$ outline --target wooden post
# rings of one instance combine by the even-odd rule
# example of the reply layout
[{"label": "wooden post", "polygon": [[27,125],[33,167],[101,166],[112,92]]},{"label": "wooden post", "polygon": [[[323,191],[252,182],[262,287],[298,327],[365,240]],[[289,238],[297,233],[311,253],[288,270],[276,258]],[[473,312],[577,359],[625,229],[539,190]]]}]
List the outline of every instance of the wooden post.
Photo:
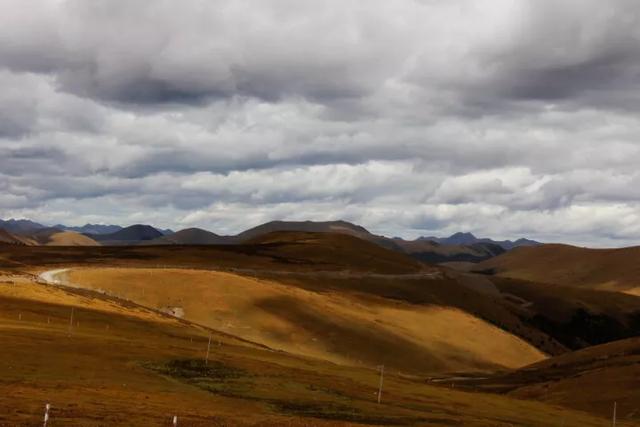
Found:
[{"label": "wooden post", "polygon": [[211,333],[210,333],[208,341],[207,352],[206,351],[205,365],[209,366],[208,365],[208,361],[210,352],[211,336]]},{"label": "wooden post", "polygon": [[617,409],[617,402],[614,402],[613,411],[612,426],[615,427],[616,427]]},{"label": "wooden post", "polygon": [[379,388],[377,398],[377,403],[380,404],[381,402],[382,389],[383,385],[384,373],[384,365],[380,365],[380,373]]}]

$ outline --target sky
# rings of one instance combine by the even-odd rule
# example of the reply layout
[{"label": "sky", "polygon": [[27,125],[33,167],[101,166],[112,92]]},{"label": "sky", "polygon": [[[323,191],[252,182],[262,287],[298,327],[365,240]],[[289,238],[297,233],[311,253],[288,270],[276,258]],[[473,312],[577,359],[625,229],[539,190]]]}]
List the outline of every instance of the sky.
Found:
[{"label": "sky", "polygon": [[635,0],[262,0],[258,1],[216,0],[0,0],[0,218],[28,218],[48,224],[147,223],[166,228],[202,227],[221,234],[234,233],[269,220],[348,220],[389,236],[447,235],[460,230],[497,238],[525,237],[599,247],[640,243],[640,3]]}]

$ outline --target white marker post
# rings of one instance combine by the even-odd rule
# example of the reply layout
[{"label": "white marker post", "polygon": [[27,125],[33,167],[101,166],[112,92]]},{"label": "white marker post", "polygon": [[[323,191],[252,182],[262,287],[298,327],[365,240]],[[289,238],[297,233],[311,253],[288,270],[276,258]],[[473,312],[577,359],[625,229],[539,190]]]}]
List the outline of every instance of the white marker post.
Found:
[{"label": "white marker post", "polygon": [[379,388],[377,398],[377,403],[380,404],[381,402],[382,390],[383,386],[384,372],[384,365],[380,365],[379,367],[380,371],[380,375]]},{"label": "white marker post", "polygon": [[45,410],[43,427],[47,427],[48,422],[49,418],[49,413],[50,405],[48,402],[45,406]]},{"label": "white marker post", "polygon": [[209,336],[207,349],[205,361],[205,365],[209,366],[208,365],[208,361],[210,352],[211,336],[211,333]]},{"label": "white marker post", "polygon": [[175,415],[174,414],[173,421],[173,427],[177,427],[178,425],[178,417]]},{"label": "white marker post", "polygon": [[613,411],[612,426],[615,427],[616,427],[617,409],[617,402],[614,402]]}]

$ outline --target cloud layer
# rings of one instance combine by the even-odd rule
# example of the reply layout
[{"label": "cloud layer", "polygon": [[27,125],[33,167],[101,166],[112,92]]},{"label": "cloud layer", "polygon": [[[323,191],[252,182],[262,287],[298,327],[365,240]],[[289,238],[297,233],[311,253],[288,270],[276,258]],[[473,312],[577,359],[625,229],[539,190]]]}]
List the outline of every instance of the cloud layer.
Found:
[{"label": "cloud layer", "polygon": [[235,232],[269,219],[345,219],[363,224],[374,231],[406,237],[463,230],[501,238],[521,236],[602,246],[638,243],[640,239],[640,154],[638,110],[640,106],[640,5],[634,0],[604,2],[597,0],[470,0],[264,1],[170,0],[37,1],[0,0],[0,215],[25,216],[47,223],[115,222],[125,224],[143,221],[174,228],[198,225],[221,233]]}]

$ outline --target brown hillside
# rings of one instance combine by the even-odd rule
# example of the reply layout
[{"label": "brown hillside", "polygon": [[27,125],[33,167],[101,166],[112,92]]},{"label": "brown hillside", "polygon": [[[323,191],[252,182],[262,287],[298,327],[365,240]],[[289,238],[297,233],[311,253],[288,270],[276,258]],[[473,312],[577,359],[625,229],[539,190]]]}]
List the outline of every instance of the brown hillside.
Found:
[{"label": "brown hillside", "polygon": [[71,231],[56,231],[44,236],[40,236],[38,239],[40,244],[47,246],[99,246],[100,244],[91,238],[79,233]]},{"label": "brown hillside", "polygon": [[29,246],[37,244],[34,240],[27,237],[15,235],[5,230],[0,228],[0,244],[19,245],[25,245]]},{"label": "brown hillside", "polygon": [[156,309],[177,308],[185,318],[276,349],[348,365],[375,366],[381,363],[398,371],[422,373],[487,370],[519,367],[545,357],[542,353],[524,341],[480,319],[452,307],[426,306],[389,301],[383,298],[362,298],[353,294],[338,292],[316,292],[270,280],[259,280],[228,273],[171,269],[74,269],[66,275],[70,284],[96,290],[102,290]]},{"label": "brown hillside", "polygon": [[490,390],[509,394],[520,398],[541,400],[548,403],[570,407],[606,417],[611,415],[614,402],[617,402],[618,418],[638,425],[640,421],[640,412],[637,405],[640,400],[640,338],[633,338],[596,346],[554,357],[510,373],[487,379],[460,381],[458,385],[486,391]]},{"label": "brown hillside", "polygon": [[547,244],[533,247],[521,247],[499,256],[485,261],[478,265],[477,270],[491,271],[501,276],[523,279],[537,282],[558,284],[627,292],[633,294],[640,294],[640,247],[633,247],[617,249],[592,249],[556,244]]},{"label": "brown hillside", "polygon": [[368,271],[383,270],[389,272],[400,272],[419,271],[426,268],[423,264],[405,255],[384,248],[371,242],[350,235],[326,232],[319,233],[311,232],[303,232],[284,231],[280,232],[274,232],[258,236],[247,241],[245,245],[259,245],[275,249],[281,256],[293,260],[298,257],[315,260],[317,264],[334,264],[337,258],[361,271]]},{"label": "brown hillside", "polygon": [[[54,287],[37,285],[25,279],[19,286],[0,284],[0,337],[3,347],[0,353],[0,426],[42,425],[44,402],[51,402],[50,425],[93,427],[104,426],[169,426],[173,415],[178,415],[180,426],[322,426],[413,425],[446,426],[459,425],[485,427],[554,425],[562,415],[565,427],[605,427],[609,423],[601,418],[543,403],[524,401],[507,396],[447,389],[386,371],[381,405],[375,402],[379,376],[377,370],[341,366],[317,360],[273,351],[127,303],[84,291],[71,292]],[[209,363],[204,362],[209,335],[212,339]],[[74,320],[71,330],[69,319],[73,307]]]},{"label": "brown hillside", "polygon": [[264,236],[253,242],[237,245],[201,245],[183,246],[179,245],[114,247],[108,246],[75,248],[71,247],[32,247],[26,248],[15,246],[0,247],[0,265],[20,265],[24,270],[62,266],[94,265],[147,266],[155,267],[164,266],[215,269],[241,269],[315,272],[320,271],[345,271],[395,274],[414,273],[428,269],[425,265],[405,255],[382,248],[374,244],[351,236],[328,233],[284,233]]}]

